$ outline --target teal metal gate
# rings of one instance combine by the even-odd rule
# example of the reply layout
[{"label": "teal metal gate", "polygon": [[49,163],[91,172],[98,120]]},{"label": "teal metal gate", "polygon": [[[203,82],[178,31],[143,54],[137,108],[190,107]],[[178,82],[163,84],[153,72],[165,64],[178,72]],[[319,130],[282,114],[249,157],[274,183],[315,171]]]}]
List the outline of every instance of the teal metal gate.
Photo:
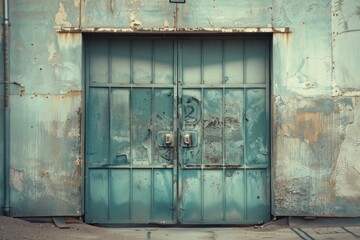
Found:
[{"label": "teal metal gate", "polygon": [[86,173],[85,222],[96,223],[229,224],[251,224],[270,220],[269,89],[269,39],[265,37],[193,36],[144,36],[140,37],[129,36],[107,38],[95,37],[87,39],[86,54]]}]

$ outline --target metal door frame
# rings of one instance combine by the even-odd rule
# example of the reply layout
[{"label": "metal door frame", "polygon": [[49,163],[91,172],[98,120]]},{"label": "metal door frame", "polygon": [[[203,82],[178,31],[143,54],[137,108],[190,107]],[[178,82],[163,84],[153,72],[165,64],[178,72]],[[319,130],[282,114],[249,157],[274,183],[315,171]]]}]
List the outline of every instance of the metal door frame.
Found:
[{"label": "metal door frame", "polygon": [[[269,198],[267,200],[268,204],[267,211],[269,215],[269,221],[271,214],[271,186],[271,157],[272,153],[271,122],[271,107],[270,109],[271,90],[270,86],[272,73],[271,68],[271,64],[272,50],[271,46],[272,34],[253,34],[249,33],[245,34],[237,34],[231,33],[227,34],[211,33],[193,34],[175,33],[161,33],[125,34],[112,35],[111,36],[102,34],[84,34],[84,67],[84,90],[84,97],[85,101],[84,106],[85,112],[83,137],[84,141],[84,199],[83,197],[84,214],[85,214],[88,196],[88,187],[89,181],[88,176],[88,168],[86,165],[86,157],[87,135],[86,131],[87,127],[88,112],[89,85],[88,81],[89,71],[89,59],[87,55],[88,50],[87,39],[94,38],[104,37],[107,39],[111,39],[123,38],[127,39],[132,38],[137,38],[141,39],[145,37],[151,39],[162,38],[169,39],[173,39],[174,43],[174,105],[176,108],[174,111],[174,131],[176,131],[176,136],[175,140],[176,148],[174,151],[174,155],[173,170],[175,180],[173,184],[173,198],[175,209],[173,213],[174,220],[172,224],[184,226],[188,223],[181,223],[180,216],[180,194],[179,192],[181,188],[180,168],[178,167],[182,150],[180,137],[181,129],[178,127],[181,125],[180,121],[182,121],[182,107],[181,103],[182,89],[180,79],[182,79],[180,68],[181,68],[180,63],[181,56],[178,56],[183,52],[179,49],[180,45],[178,41],[189,38],[192,39],[198,37],[204,39],[204,36],[211,38],[226,39],[265,39],[268,45],[266,53],[266,101],[266,122],[268,123],[269,151],[269,161],[267,169],[268,176],[266,193]],[[242,224],[240,221],[233,224]],[[250,224],[247,220],[244,224]],[[243,90],[248,88],[246,85]],[[228,225],[233,223],[224,223]],[[207,223],[198,223],[201,224],[209,224]]]}]

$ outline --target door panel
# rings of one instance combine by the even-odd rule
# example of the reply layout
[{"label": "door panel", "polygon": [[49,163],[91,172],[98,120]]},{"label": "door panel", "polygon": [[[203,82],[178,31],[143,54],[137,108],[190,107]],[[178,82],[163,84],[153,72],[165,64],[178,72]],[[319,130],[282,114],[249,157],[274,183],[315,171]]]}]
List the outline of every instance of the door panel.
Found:
[{"label": "door panel", "polygon": [[[268,42],[263,39],[232,39],[206,38],[179,41],[182,59],[179,66],[180,78],[179,93],[181,97],[181,112],[180,136],[190,133],[195,133],[196,144],[184,147],[183,143],[179,145],[179,202],[180,206],[179,221],[184,224],[220,224],[243,223],[257,223],[269,220],[269,158],[268,154],[269,138],[268,112],[266,108],[268,99],[268,76],[266,72],[268,61]],[[182,143],[185,139],[179,139]]]},{"label": "door panel", "polygon": [[224,101],[225,101],[224,108],[224,137],[225,165],[237,165],[244,164],[244,126],[243,122],[244,116],[243,108],[244,104],[244,89],[226,89],[224,93],[225,94]]},{"label": "door panel", "polygon": [[269,63],[269,48],[267,39],[242,37],[144,37],[94,38],[88,40],[86,64],[86,177],[85,222],[102,223],[228,224],[255,223],[270,220],[269,200],[269,113],[268,109]]},{"label": "door panel", "polygon": [[[99,223],[175,223],[175,203],[177,176],[175,147],[176,140],[170,145],[163,144],[161,133],[170,133],[173,137],[176,127],[175,117],[177,89],[174,83],[174,63],[176,59],[174,53],[174,40],[162,40],[146,38],[127,39],[123,38],[113,39],[102,38],[89,40],[87,54],[87,88],[86,92],[87,102],[86,143],[86,194],[85,221]],[[106,62],[106,69],[97,70],[97,66],[103,68]]]}]

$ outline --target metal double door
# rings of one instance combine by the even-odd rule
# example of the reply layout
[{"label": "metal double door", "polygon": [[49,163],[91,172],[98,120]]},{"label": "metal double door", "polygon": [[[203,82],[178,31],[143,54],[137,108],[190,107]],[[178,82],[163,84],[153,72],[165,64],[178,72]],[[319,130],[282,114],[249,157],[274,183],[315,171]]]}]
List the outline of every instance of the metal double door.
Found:
[{"label": "metal double door", "polygon": [[124,223],[145,224],[149,223],[172,224],[254,224],[270,220],[270,211],[269,100],[269,39],[264,37],[192,36],[153,36],[129,37],[90,37],[86,39],[86,142],[85,221],[91,223],[119,224]]}]

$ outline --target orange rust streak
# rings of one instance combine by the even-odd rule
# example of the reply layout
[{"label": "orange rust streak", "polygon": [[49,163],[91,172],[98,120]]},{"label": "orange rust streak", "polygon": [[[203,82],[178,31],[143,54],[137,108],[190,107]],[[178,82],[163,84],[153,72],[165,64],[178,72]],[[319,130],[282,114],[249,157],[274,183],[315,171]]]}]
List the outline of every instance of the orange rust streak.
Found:
[{"label": "orange rust streak", "polygon": [[77,45],[79,43],[79,39],[81,36],[81,34],[77,33],[68,33],[61,32],[57,33],[59,40],[59,42],[64,42],[65,44],[69,44],[71,42],[72,45]]},{"label": "orange rust streak", "polygon": [[316,112],[311,112],[309,113],[305,112],[301,112],[303,113],[299,113],[294,122],[290,127],[291,132],[294,137],[297,137],[311,144],[316,144],[319,138],[322,131],[322,117],[320,113]]}]

